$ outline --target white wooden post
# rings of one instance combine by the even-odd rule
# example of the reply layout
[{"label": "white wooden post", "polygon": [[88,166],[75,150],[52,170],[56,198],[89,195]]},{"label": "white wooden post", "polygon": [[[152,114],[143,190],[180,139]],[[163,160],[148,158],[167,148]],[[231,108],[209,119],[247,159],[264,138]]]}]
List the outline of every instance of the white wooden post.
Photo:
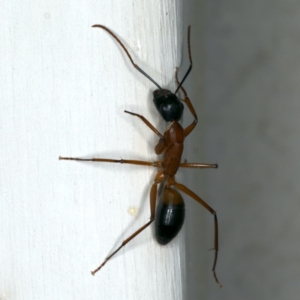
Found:
[{"label": "white wooden post", "polygon": [[154,241],[152,228],[148,228],[125,247],[93,278],[90,273],[113,250],[126,238],[149,220],[149,191],[156,171],[150,168],[126,165],[86,163],[59,161],[58,156],[98,157],[156,160],[153,149],[158,138],[138,119],[122,112],[126,109],[143,115],[163,133],[166,125],[160,120],[152,102],[153,84],[134,69],[115,40],[100,28],[90,28],[94,24],[104,24],[116,33],[125,44],[137,64],[160,84],[174,90],[174,67],[180,66],[182,44],[181,1],[94,1],[90,2],[74,1],[67,3],[55,0],[50,2],[32,0],[28,3],[20,1],[7,2],[2,6],[1,55],[0,80],[1,84],[0,137],[2,144],[0,149],[1,223],[0,247],[1,251],[0,299],[44,299],[131,299],[182,299],[184,263],[183,233],[169,245],[162,248]]}]

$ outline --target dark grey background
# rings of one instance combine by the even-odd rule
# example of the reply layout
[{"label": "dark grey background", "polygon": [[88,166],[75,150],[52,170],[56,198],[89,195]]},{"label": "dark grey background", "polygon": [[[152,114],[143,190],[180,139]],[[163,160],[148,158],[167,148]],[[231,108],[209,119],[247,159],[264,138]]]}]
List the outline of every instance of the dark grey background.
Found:
[{"label": "dark grey background", "polygon": [[[192,24],[192,45],[194,69],[186,85],[199,116],[199,126],[186,142],[185,158],[191,161],[219,163],[219,170],[189,170],[182,174],[182,181],[187,183],[194,182],[194,190],[219,213],[220,248],[217,273],[223,285],[222,290],[215,284],[210,270],[213,262],[213,252],[206,252],[213,244],[213,217],[190,199],[186,200],[188,206],[186,227],[187,239],[187,276],[186,299],[298,299],[300,292],[300,255],[299,228],[300,190],[298,182],[300,173],[299,165],[300,51],[300,3],[296,1],[221,1],[212,0],[204,2],[191,1],[185,7],[185,25]],[[184,123],[188,123],[192,118],[186,113]]]}]

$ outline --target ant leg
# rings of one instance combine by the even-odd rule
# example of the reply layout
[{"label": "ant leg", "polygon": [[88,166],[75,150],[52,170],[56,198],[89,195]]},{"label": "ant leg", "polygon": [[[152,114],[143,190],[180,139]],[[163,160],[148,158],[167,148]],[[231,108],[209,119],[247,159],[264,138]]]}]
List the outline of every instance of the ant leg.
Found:
[{"label": "ant leg", "polygon": [[63,157],[59,156],[59,160],[69,160],[84,161],[103,162],[114,163],[129,164],[145,166],[151,166],[159,168],[161,168],[161,161],[156,161],[152,162],[136,160],[124,160],[122,159],[118,160],[114,159],[98,158],[90,158],[84,159],[86,158],[67,157]]},{"label": "ant leg", "polygon": [[214,246],[215,254],[214,261],[212,269],[215,280],[219,285],[221,288],[222,286],[217,277],[216,272],[215,270],[217,261],[218,253],[218,223],[216,211],[214,210],[204,201],[197,195],[193,192],[183,185],[178,183],[173,179],[171,182],[174,186],[195,200],[208,210],[214,217]]},{"label": "ant leg", "polygon": [[134,116],[136,116],[142,120],[152,131],[162,139],[164,139],[164,137],[150,122],[145,118],[141,115],[125,110],[124,112],[130,114]]},{"label": "ant leg", "polygon": [[[195,110],[188,96],[187,97],[187,93],[185,90],[181,85],[180,88],[184,94],[184,99],[181,99],[187,106],[189,109],[194,118],[194,120],[189,126],[184,129],[184,135],[185,137],[189,135],[191,132],[196,126],[198,122],[198,118]],[[175,75],[176,80],[177,84],[179,84],[178,77],[178,68],[176,68]]]},{"label": "ant leg", "polygon": [[180,163],[179,167],[186,168],[218,168],[218,164],[212,164],[196,163]]},{"label": "ant leg", "polygon": [[164,177],[163,172],[159,171],[156,176],[153,184],[152,185],[150,192],[150,209],[151,213],[150,217],[150,221],[148,222],[128,238],[122,242],[121,246],[115,250],[112,254],[108,256],[100,266],[90,273],[93,275],[101,269],[112,256],[113,256],[123,247],[145,229],[154,221],[155,217],[156,201],[157,189],[157,185],[161,182],[163,181]]}]

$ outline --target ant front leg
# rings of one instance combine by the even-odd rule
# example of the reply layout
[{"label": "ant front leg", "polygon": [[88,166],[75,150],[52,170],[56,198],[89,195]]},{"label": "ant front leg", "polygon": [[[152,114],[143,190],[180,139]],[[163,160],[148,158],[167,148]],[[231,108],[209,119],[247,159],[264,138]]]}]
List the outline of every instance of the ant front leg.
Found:
[{"label": "ant front leg", "polygon": [[[194,118],[194,120],[189,126],[184,129],[184,135],[185,137],[189,135],[196,126],[198,122],[198,118],[195,110],[188,96],[187,97],[187,93],[185,90],[182,86],[180,86],[180,90],[184,93],[184,99],[181,99],[187,106],[189,109]],[[175,75],[176,81],[178,85],[180,84],[178,78],[178,68],[176,68]]]},{"label": "ant front leg", "polygon": [[146,118],[141,115],[125,110],[124,112],[137,117],[141,119],[152,131],[162,139],[164,139],[164,136],[149,122]]},{"label": "ant front leg", "polygon": [[145,229],[154,221],[155,217],[156,203],[157,189],[157,185],[163,181],[164,179],[163,171],[159,171],[156,176],[153,184],[152,185],[150,192],[150,210],[151,214],[150,217],[150,221],[148,222],[129,237],[125,240],[122,243],[120,247],[115,250],[112,254],[108,256],[100,266],[90,273],[93,275],[101,269],[112,256],[113,256],[122,248],[129,242]]},{"label": "ant front leg", "polygon": [[127,111],[126,110],[123,112],[130,114],[139,118],[157,135],[160,137],[159,141],[155,148],[155,153],[158,155],[163,153],[166,149],[165,141],[165,137],[151,124],[148,120],[141,115]]}]

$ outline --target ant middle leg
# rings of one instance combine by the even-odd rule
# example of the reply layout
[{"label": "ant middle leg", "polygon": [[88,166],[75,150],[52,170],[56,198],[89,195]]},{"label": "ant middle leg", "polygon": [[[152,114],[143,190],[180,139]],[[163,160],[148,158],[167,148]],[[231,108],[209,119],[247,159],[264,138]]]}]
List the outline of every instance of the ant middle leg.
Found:
[{"label": "ant middle leg", "polygon": [[101,162],[116,163],[125,164],[129,164],[145,166],[150,166],[154,167],[161,168],[162,164],[161,161],[154,161],[154,162],[135,160],[126,160],[122,159],[116,160],[118,159],[97,158],[85,158],[69,157],[65,157],[59,156],[59,160],[69,160],[82,161]]},{"label": "ant middle leg", "polygon": [[[65,157],[59,156],[59,160],[70,160],[83,161],[104,162],[114,163],[129,164],[145,166],[151,166],[161,168],[162,164],[161,165],[161,161],[156,161],[152,162],[136,160],[126,160],[122,159],[116,160],[117,159],[97,158],[90,158],[84,159],[86,158],[69,157]],[[125,110],[124,112],[137,117],[141,119],[154,133],[160,137],[160,140],[164,140],[164,136],[144,117],[141,115],[131,112]]]},{"label": "ant middle leg", "polygon": [[164,180],[164,176],[163,171],[159,171],[156,176],[152,185],[150,192],[150,213],[151,211],[150,217],[150,221],[148,222],[129,237],[125,240],[122,243],[112,254],[108,256],[100,266],[90,273],[93,275],[99,271],[106,263],[109,259],[113,256],[122,248],[129,242],[145,229],[154,221],[155,217],[156,202],[157,190],[157,185],[163,181]]},{"label": "ant middle leg", "polygon": [[196,163],[191,163],[183,162],[185,163],[180,163],[179,167],[186,168],[218,168],[218,164],[212,164]]}]

